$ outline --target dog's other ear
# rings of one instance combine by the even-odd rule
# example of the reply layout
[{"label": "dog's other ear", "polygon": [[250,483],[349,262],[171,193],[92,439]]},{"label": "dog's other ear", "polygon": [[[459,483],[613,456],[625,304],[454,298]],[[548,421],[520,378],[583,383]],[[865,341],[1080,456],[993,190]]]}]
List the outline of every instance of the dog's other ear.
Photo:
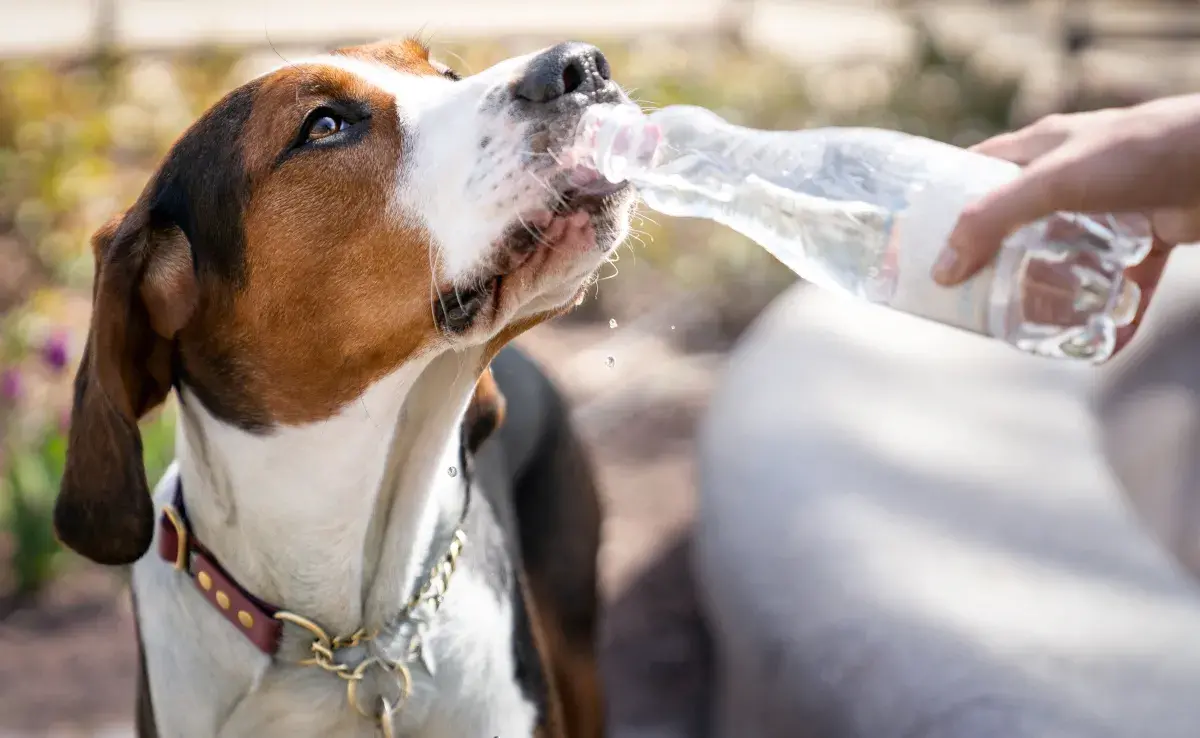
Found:
[{"label": "dog's other ear", "polygon": [[464,420],[464,431],[468,450],[473,453],[503,424],[506,407],[506,401],[494,377],[490,364],[480,376]]},{"label": "dog's other ear", "polygon": [[53,514],[58,539],[75,551],[99,564],[114,565],[133,563],[147,550],[153,537],[154,514],[144,469],[138,419],[166,399],[172,385],[173,338],[189,319],[197,301],[197,287],[190,246],[182,232],[173,225],[152,223],[146,204],[140,203],[126,214],[109,222],[91,239],[95,261],[92,316],[87,343],[76,378],[65,471]]}]

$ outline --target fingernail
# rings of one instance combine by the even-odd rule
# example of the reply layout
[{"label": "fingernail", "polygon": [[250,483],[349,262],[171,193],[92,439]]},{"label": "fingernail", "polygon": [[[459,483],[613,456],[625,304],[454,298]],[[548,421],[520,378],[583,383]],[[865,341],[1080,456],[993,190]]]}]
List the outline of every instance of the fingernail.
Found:
[{"label": "fingernail", "polygon": [[947,285],[953,282],[957,272],[958,258],[958,254],[952,246],[947,246],[941,252],[938,257],[933,269],[932,275],[935,281],[943,285]]}]

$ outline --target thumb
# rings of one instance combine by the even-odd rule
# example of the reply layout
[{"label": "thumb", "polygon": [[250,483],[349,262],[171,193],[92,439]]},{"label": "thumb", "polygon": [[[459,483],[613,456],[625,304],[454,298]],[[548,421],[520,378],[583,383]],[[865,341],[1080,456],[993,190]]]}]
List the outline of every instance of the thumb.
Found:
[{"label": "thumb", "polygon": [[1153,229],[1156,236],[1166,242],[1179,244],[1200,242],[1200,206],[1190,208],[1168,209],[1154,211],[1151,217]]}]

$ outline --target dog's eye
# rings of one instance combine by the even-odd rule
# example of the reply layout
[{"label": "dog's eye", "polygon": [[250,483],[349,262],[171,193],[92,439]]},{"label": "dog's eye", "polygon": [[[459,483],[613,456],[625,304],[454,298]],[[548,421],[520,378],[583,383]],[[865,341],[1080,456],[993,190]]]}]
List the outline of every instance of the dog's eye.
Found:
[{"label": "dog's eye", "polygon": [[337,147],[359,141],[368,130],[366,124],[371,117],[369,108],[362,104],[352,101],[333,101],[309,111],[295,131],[285,150],[280,155],[277,165],[282,165],[294,154],[299,154],[308,150],[324,148],[328,146]]},{"label": "dog's eye", "polygon": [[346,119],[329,109],[325,108],[314,111],[307,119],[303,139],[306,143],[323,139],[343,131],[348,125]]},{"label": "dog's eye", "polygon": [[430,61],[431,66],[440,74],[444,77],[452,81],[459,81],[463,78],[455,71],[439,61],[431,60]]}]

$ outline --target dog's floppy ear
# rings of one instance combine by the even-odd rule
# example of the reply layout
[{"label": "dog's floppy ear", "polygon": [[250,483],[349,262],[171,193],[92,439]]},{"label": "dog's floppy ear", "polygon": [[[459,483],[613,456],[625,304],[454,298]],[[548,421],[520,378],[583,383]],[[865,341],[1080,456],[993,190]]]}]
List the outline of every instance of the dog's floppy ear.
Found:
[{"label": "dog's floppy ear", "polygon": [[503,424],[506,407],[506,401],[494,377],[490,364],[481,375],[477,383],[464,420],[464,431],[468,450],[473,453]]},{"label": "dog's floppy ear", "polygon": [[138,419],[165,400],[171,388],[173,338],[192,315],[198,295],[190,247],[184,234],[172,224],[153,223],[147,206],[142,201],[122,217],[115,218],[95,234],[92,241],[95,263],[92,316],[87,343],[76,378],[65,470],[53,516],[58,539],[76,552],[102,565],[132,564],[148,549],[152,539],[154,522],[153,509],[144,469]]}]

